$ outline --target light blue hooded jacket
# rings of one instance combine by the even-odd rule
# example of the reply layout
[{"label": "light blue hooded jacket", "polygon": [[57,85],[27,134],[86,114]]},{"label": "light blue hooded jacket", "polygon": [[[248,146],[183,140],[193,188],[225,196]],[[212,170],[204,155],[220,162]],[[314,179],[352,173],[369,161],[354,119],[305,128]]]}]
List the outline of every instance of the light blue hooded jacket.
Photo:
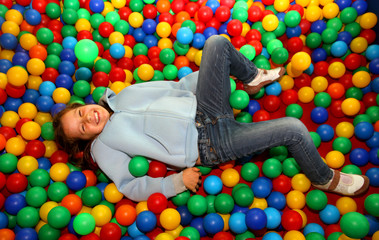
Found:
[{"label": "light blue hooded jacket", "polygon": [[136,177],[132,176],[128,167],[131,158],[138,155],[153,160],[161,161],[173,169],[182,169],[194,166],[198,156],[198,134],[195,124],[195,119],[197,103],[195,94],[198,76],[198,71],[183,77],[179,82],[169,81],[158,81],[135,84],[124,89],[116,95],[112,90],[107,89],[99,102],[100,105],[108,105],[114,112],[102,131],[91,144],[91,155],[100,168],[115,184],[120,192],[130,199],[137,201],[146,200],[152,193],[159,192],[169,198],[185,190],[182,178],[182,173],[174,174],[164,178],[152,178],[148,176]]}]

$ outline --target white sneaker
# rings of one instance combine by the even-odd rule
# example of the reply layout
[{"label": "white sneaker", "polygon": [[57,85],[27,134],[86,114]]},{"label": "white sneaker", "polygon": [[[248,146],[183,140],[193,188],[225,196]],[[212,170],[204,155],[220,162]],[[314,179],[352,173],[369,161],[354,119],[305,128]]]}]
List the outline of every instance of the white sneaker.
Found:
[{"label": "white sneaker", "polygon": [[274,69],[268,70],[262,69],[258,69],[258,73],[256,77],[250,82],[248,84],[244,84],[244,90],[250,95],[258,93],[262,87],[273,82],[278,80],[279,79],[283,76],[285,72],[285,68],[283,67],[279,67]]}]

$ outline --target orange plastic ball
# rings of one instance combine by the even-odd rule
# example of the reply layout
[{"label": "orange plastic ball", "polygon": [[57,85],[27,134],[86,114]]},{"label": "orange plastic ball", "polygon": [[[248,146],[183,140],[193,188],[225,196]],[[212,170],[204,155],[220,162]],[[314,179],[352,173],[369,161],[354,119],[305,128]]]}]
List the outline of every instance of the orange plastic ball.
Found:
[{"label": "orange plastic ball", "polygon": [[68,194],[63,198],[61,202],[61,206],[66,207],[72,215],[75,215],[80,212],[80,211],[82,207],[82,201],[80,197],[78,195],[74,194]]},{"label": "orange plastic ball", "polygon": [[128,204],[123,204],[125,205],[122,205],[117,209],[115,213],[115,217],[118,223],[124,226],[128,226],[132,224],[136,220],[137,214],[136,209],[132,206]]},{"label": "orange plastic ball", "polygon": [[327,93],[331,96],[332,99],[338,99],[345,95],[345,90],[344,86],[340,83],[333,83],[329,85],[327,89]]}]

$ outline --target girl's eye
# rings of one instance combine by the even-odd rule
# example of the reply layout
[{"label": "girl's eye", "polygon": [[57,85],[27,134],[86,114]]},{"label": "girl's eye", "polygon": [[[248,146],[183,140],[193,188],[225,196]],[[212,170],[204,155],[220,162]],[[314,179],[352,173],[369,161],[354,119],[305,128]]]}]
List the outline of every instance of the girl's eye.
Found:
[{"label": "girl's eye", "polygon": [[81,128],[83,132],[85,132],[85,128],[84,125],[81,125]]},{"label": "girl's eye", "polygon": [[82,116],[80,109],[78,112],[80,117]]}]

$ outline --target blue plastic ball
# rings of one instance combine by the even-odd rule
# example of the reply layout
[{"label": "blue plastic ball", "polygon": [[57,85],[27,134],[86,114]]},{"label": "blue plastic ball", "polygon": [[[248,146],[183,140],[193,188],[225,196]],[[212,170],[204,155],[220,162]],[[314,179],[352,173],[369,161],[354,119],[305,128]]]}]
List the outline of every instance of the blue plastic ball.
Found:
[{"label": "blue plastic ball", "polygon": [[262,240],[282,240],[283,238],[276,232],[269,232],[265,234],[262,238]]},{"label": "blue plastic ball", "polygon": [[4,49],[11,50],[16,48],[18,44],[17,38],[13,34],[7,33],[5,33],[0,36],[0,46]]},{"label": "blue plastic ball", "polygon": [[156,32],[156,28],[157,24],[154,20],[150,19],[146,19],[145,21],[144,19],[142,26],[142,30],[147,34],[154,34]]},{"label": "blue plastic ball", "polygon": [[314,49],[311,55],[312,61],[316,63],[321,61],[325,61],[326,60],[328,55],[327,54],[326,50],[323,48],[318,48]]},{"label": "blue plastic ball", "polygon": [[144,38],[143,42],[147,47],[148,48],[152,48],[150,47],[156,46],[158,45],[158,41],[157,37],[156,37],[153,35],[148,35]]},{"label": "blue plastic ball", "polygon": [[364,166],[369,162],[369,155],[368,151],[362,148],[356,148],[352,150],[349,156],[350,158],[351,163],[359,167]]},{"label": "blue plastic ball", "polygon": [[350,7],[352,3],[352,0],[335,0],[335,2],[339,7],[340,11],[341,11],[347,7]]},{"label": "blue plastic ball", "polygon": [[40,169],[49,170],[51,166],[51,162],[49,161],[50,160],[44,157],[42,157],[37,159],[38,163],[38,168]]},{"label": "blue plastic ball", "polygon": [[69,75],[65,74],[60,74],[56,79],[55,84],[57,88],[60,87],[66,88],[67,89],[71,89],[71,87],[72,87],[74,83],[72,79]]},{"label": "blue plastic ball", "polygon": [[315,32],[321,34],[322,34],[322,33],[327,27],[327,25],[325,21],[321,20],[318,20],[314,22],[311,25],[311,32]]},{"label": "blue plastic ball", "polygon": [[205,192],[211,195],[215,195],[221,192],[223,187],[223,185],[222,181],[219,176],[213,175],[209,175],[204,181],[203,185],[204,189]]},{"label": "blue plastic ball", "polygon": [[272,207],[278,210],[281,210],[285,208],[286,204],[286,198],[284,194],[280,192],[274,191],[270,193],[270,194],[267,198],[267,203],[269,207]]},{"label": "blue plastic ball", "polygon": [[231,213],[232,214],[238,212],[242,213],[246,213],[249,209],[248,207],[242,207],[236,204],[235,204]]},{"label": "blue plastic ball", "polygon": [[147,232],[151,231],[155,228],[157,223],[157,219],[154,213],[150,211],[142,211],[137,215],[136,224],[137,228],[142,232]]},{"label": "blue plastic ball", "polygon": [[35,229],[31,228],[24,228],[22,229],[16,233],[15,240],[38,240],[38,235]]},{"label": "blue plastic ball", "polygon": [[365,174],[369,179],[370,181],[370,185],[375,187],[379,187],[379,168],[374,167],[369,169],[368,169]]},{"label": "blue plastic ball", "polygon": [[134,29],[134,30],[132,35],[137,42],[143,42],[144,38],[146,37],[146,33],[144,32],[142,28],[138,28]]},{"label": "blue plastic ball", "polygon": [[373,136],[374,132],[374,128],[372,124],[368,122],[361,122],[357,124],[354,129],[354,133],[357,138],[364,141],[367,140]]},{"label": "blue plastic ball", "polygon": [[229,36],[229,34],[227,30],[227,28],[228,22],[226,22],[220,26],[218,30],[218,34],[221,35],[219,34],[224,34]]},{"label": "blue plastic ball", "polygon": [[177,40],[182,44],[190,44],[192,42],[194,35],[191,29],[187,27],[181,27],[177,32]]},{"label": "blue plastic ball", "polygon": [[123,45],[119,43],[116,43],[112,44],[109,50],[111,56],[116,59],[122,59],[120,58],[124,57],[125,53],[125,49]]},{"label": "blue plastic ball", "polygon": [[267,221],[267,217],[264,211],[258,208],[251,208],[246,214],[246,223],[247,227],[251,230],[260,230],[266,227]]},{"label": "blue plastic ball", "polygon": [[379,58],[379,46],[378,44],[374,44],[369,46],[368,46],[365,53],[366,58],[371,61],[376,58]]},{"label": "blue plastic ball", "polygon": [[51,97],[53,93],[56,88],[55,84],[53,82],[47,81],[45,81],[41,83],[39,87],[39,93],[43,96],[49,96]]},{"label": "blue plastic ball", "polygon": [[18,109],[23,102],[22,99],[18,98],[16,98],[8,97],[3,106],[6,111],[11,111],[18,112]]},{"label": "blue plastic ball", "polygon": [[24,18],[27,23],[31,25],[35,26],[41,23],[41,15],[37,10],[33,9],[29,9],[24,12]]},{"label": "blue plastic ball", "polygon": [[333,205],[329,204],[324,208],[324,209],[319,212],[319,215],[322,222],[326,224],[334,224],[338,222],[340,218],[340,213],[337,207]]},{"label": "blue plastic ball", "polygon": [[207,27],[203,32],[204,37],[207,39],[213,35],[217,35],[218,33],[217,29],[213,27]]},{"label": "blue plastic ball", "polygon": [[229,226],[230,230],[236,234],[241,234],[247,231],[247,228],[245,218],[245,213],[237,212],[231,215],[229,219]]},{"label": "blue plastic ball", "polygon": [[282,89],[281,85],[277,82],[274,82],[266,86],[265,87],[265,91],[267,95],[272,95],[279,96],[282,91]]},{"label": "blue plastic ball", "polygon": [[346,31],[343,31],[338,33],[337,41],[342,41],[349,45],[350,45],[351,42],[353,38],[350,32]]},{"label": "blue plastic ball", "polygon": [[8,227],[8,223],[9,223],[8,217],[4,212],[0,212],[0,229],[6,228]]},{"label": "blue plastic ball", "polygon": [[195,218],[191,221],[190,226],[194,228],[199,232],[200,236],[200,237],[204,237],[208,234],[207,233],[204,228],[203,222],[203,218],[201,217],[197,217]]},{"label": "blue plastic ball", "polygon": [[202,49],[205,43],[206,38],[205,37],[203,34],[199,33],[195,33],[193,37],[192,45],[193,47],[198,49]]},{"label": "blue plastic ball", "polygon": [[13,67],[12,61],[11,63],[9,60],[5,59],[0,59],[0,71],[1,73],[5,73],[6,74],[8,70],[12,67]]},{"label": "blue plastic ball", "polygon": [[90,0],[89,3],[90,10],[95,13],[101,13],[104,9],[105,6],[104,1],[100,0]]},{"label": "blue plastic ball", "polygon": [[178,70],[178,79],[180,79],[184,77],[193,72],[191,68],[189,67],[183,66],[185,67],[183,67]]},{"label": "blue plastic ball", "polygon": [[276,208],[270,207],[268,207],[264,209],[264,211],[267,217],[267,223],[266,227],[269,229],[274,229],[278,227],[280,225],[281,221],[281,213]]},{"label": "blue plastic ball", "polygon": [[372,148],[371,150],[370,148],[369,155],[369,162],[375,165],[379,165],[379,156],[378,154],[379,148]]},{"label": "blue plastic ball", "polygon": [[379,58],[376,58],[372,60],[369,64],[369,69],[371,73],[375,74],[379,74]]},{"label": "blue plastic ball", "polygon": [[108,185],[108,183],[102,182],[99,183],[95,186],[101,191],[102,195],[102,200],[105,200],[104,193],[105,189]]},{"label": "blue plastic ball", "polygon": [[183,205],[176,208],[176,209],[179,213],[181,217],[181,222],[179,223],[183,226],[189,225],[191,222],[193,218],[193,216],[188,209],[187,206]]},{"label": "blue plastic ball", "polygon": [[65,49],[70,49],[74,50],[75,48],[76,43],[78,42],[77,39],[71,36],[69,36],[65,37],[62,41],[62,47]]},{"label": "blue plastic ball", "polygon": [[73,49],[67,48],[65,49],[63,49],[60,53],[60,55],[59,55],[62,61],[69,61],[73,63],[77,60],[75,59],[77,59]]},{"label": "blue plastic ball", "polygon": [[334,128],[327,124],[323,124],[319,126],[316,131],[319,135],[321,139],[321,141],[326,142],[327,142],[333,139],[334,135]]},{"label": "blue plastic ball", "polygon": [[297,37],[299,37],[301,35],[301,31],[302,31],[300,27],[301,26],[297,26],[293,27],[287,27],[286,30],[286,34],[288,38]]},{"label": "blue plastic ball", "polygon": [[80,80],[91,81],[92,73],[90,69],[85,67],[81,67],[75,72],[75,76],[76,80]]},{"label": "blue plastic ball", "polygon": [[268,196],[271,192],[273,187],[272,183],[270,179],[266,177],[259,177],[255,180],[254,180],[251,186],[251,188],[255,196],[259,198],[264,198]]},{"label": "blue plastic ball", "polygon": [[15,65],[17,65],[22,66],[26,68],[26,66],[28,62],[30,59],[29,55],[27,53],[21,52],[17,52],[13,55],[12,59],[12,63]]},{"label": "blue plastic ball", "polygon": [[261,107],[260,103],[256,100],[252,99],[253,100],[250,100],[248,105],[246,109],[247,110],[249,114],[253,116],[255,112],[261,109]]},{"label": "blue plastic ball", "polygon": [[217,9],[220,5],[219,1],[215,0],[209,0],[206,2],[206,6],[212,9],[213,13],[214,15]]},{"label": "blue plastic ball", "polygon": [[18,194],[13,194],[7,197],[4,203],[4,208],[6,212],[12,215],[17,215],[18,212],[23,208],[27,206],[26,200],[24,196],[22,194],[16,193]]},{"label": "blue plastic ball", "polygon": [[379,231],[379,220],[375,217],[371,215],[367,215],[369,214],[365,215],[365,217],[366,217],[368,221],[370,226],[368,234],[368,236],[372,236],[375,232]]},{"label": "blue plastic ball", "polygon": [[224,227],[224,223],[223,219],[219,214],[215,213],[208,213],[204,218],[203,222],[204,230],[209,234],[215,234],[222,231]]},{"label": "blue plastic ball", "polygon": [[143,231],[142,233],[137,227],[136,222],[136,220],[133,224],[129,225],[127,231],[128,231],[128,235],[133,238],[137,238],[136,237],[144,235]]},{"label": "blue plastic ball", "polygon": [[333,43],[332,42],[331,49],[331,54],[335,57],[341,57],[345,55],[348,49],[348,45],[343,41],[337,41]]},{"label": "blue plastic ball", "polygon": [[328,116],[328,111],[323,107],[315,107],[311,112],[311,118],[314,123],[320,124],[324,123],[328,120],[329,114]]},{"label": "blue plastic ball", "polygon": [[351,6],[352,7],[356,9],[358,15],[362,15],[362,14],[366,13],[368,6],[367,2],[364,0],[358,0],[354,2],[353,2]]},{"label": "blue plastic ball", "polygon": [[370,138],[366,141],[366,145],[370,148],[375,148],[379,147],[379,132],[376,132],[376,130],[371,138]]},{"label": "blue plastic ball", "polygon": [[316,232],[319,233],[324,236],[325,233],[321,225],[320,225],[316,223],[310,223],[306,225],[303,230],[303,234],[306,236],[308,234],[312,232]]},{"label": "blue plastic ball", "polygon": [[53,117],[62,110],[66,108],[66,105],[62,103],[57,103],[55,104],[51,107],[50,112]]},{"label": "blue plastic ball", "polygon": [[61,74],[66,74],[70,76],[73,76],[76,70],[76,68],[73,62],[65,60],[66,61],[62,61],[58,66],[58,72]]},{"label": "blue plastic ball", "polygon": [[35,104],[38,110],[42,112],[50,112],[51,109],[54,104],[55,104],[53,99],[49,96],[41,96],[39,97],[38,97]]},{"label": "blue plastic ball", "polygon": [[73,171],[67,176],[66,183],[69,189],[74,190],[72,191],[77,191],[84,188],[87,182],[86,177],[81,171]]},{"label": "blue plastic ball", "polygon": [[379,93],[379,77],[376,78],[372,80],[370,86],[371,84],[372,91],[376,93]]}]

